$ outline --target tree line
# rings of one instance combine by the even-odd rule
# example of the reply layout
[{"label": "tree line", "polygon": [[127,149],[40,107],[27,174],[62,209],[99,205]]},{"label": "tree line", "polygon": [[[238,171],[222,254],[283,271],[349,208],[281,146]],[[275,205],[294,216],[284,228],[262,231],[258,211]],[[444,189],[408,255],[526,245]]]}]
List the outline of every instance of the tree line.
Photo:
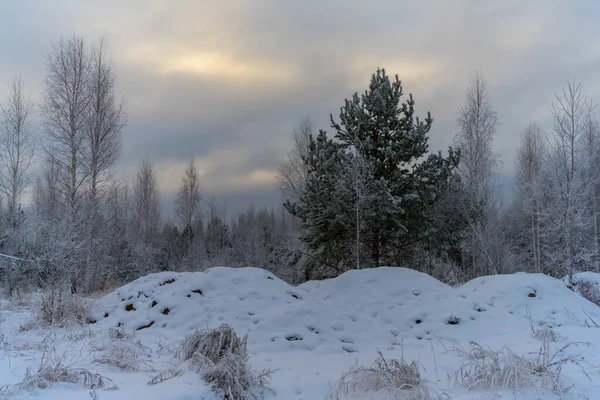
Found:
[{"label": "tree line", "polygon": [[301,221],[300,237],[309,255],[304,264],[305,279],[335,276],[347,270],[390,265],[406,266],[426,272],[448,282],[461,282],[477,276],[524,271],[571,277],[577,271],[600,271],[600,232],[598,208],[600,204],[600,131],[592,100],[584,94],[580,83],[570,80],[550,105],[553,127],[546,133],[535,122],[526,126],[521,134],[515,168],[514,194],[506,201],[499,185],[500,160],[494,149],[494,141],[501,125],[499,113],[493,108],[488,84],[480,72],[472,76],[457,114],[456,133],[446,156],[428,152],[427,135],[435,121],[429,114],[422,120],[415,116],[415,101],[411,95],[403,99],[402,86],[398,76],[390,78],[382,68],[373,74],[368,89],[345,100],[338,117],[331,116],[332,138],[323,129],[318,132],[308,118],[302,122],[294,135],[294,147],[280,169],[280,188],[286,199],[285,208]]},{"label": "tree line", "polygon": [[[500,163],[492,147],[501,121],[491,102],[489,88],[482,74],[473,75],[458,115],[453,145],[444,153],[429,153],[428,134],[435,125],[433,116],[417,117],[413,95],[405,96],[398,76],[390,77],[383,68],[374,72],[367,90],[344,101],[338,115],[329,117],[332,134],[318,129],[307,116],[293,133],[293,145],[278,174],[283,206],[269,209],[250,205],[246,211],[231,216],[215,199],[204,199],[198,171],[191,157],[183,175],[172,218],[162,216],[160,194],[152,162],[143,160],[132,182],[122,182],[114,172],[128,118],[124,102],[117,92],[117,78],[106,41],[102,38],[90,45],[76,35],[56,41],[48,52],[41,104],[33,105],[19,77],[14,78],[0,110],[1,274],[8,294],[28,284],[59,291],[90,292],[111,288],[152,272],[168,270],[201,270],[216,265],[265,267],[291,283],[336,276],[347,270],[391,265],[406,266],[426,272],[448,282],[459,282],[480,275],[524,271],[563,276],[582,270],[600,271],[598,208],[600,204],[600,137],[593,104],[576,81],[569,82],[551,105],[554,127],[548,134],[533,123],[523,130],[516,164],[515,195],[504,203],[496,181]],[[31,115],[39,110],[42,124],[33,127]],[[32,202],[23,207],[24,194],[31,188]],[[33,161],[41,163],[41,172],[33,174]]]}]

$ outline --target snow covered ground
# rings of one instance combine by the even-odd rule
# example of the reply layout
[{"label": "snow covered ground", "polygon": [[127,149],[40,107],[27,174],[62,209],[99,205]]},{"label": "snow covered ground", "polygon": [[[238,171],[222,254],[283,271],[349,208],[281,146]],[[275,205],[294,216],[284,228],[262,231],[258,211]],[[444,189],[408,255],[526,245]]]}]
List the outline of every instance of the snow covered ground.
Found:
[{"label": "snow covered ground", "polygon": [[[561,398],[581,398],[600,399],[600,329],[585,327],[588,318],[600,322],[600,308],[567,288],[564,282],[539,274],[518,274],[478,278],[457,288],[450,287],[425,274],[402,268],[382,268],[348,272],[335,279],[309,282],[296,287],[287,284],[265,270],[253,268],[234,269],[219,267],[200,273],[160,273],[143,277],[99,299],[94,306],[96,323],[85,327],[20,331],[18,327],[30,318],[28,310],[4,301],[0,304],[0,385],[10,385],[22,380],[28,367],[35,371],[43,355],[54,354],[70,366],[84,368],[110,378],[119,389],[114,391],[97,391],[98,399],[218,399],[196,374],[186,370],[181,376],[151,387],[146,383],[159,372],[181,364],[173,355],[173,350],[186,335],[197,329],[214,328],[226,322],[240,334],[247,333],[251,365],[258,369],[274,369],[270,383],[277,395],[267,395],[266,399],[323,400],[344,372],[356,364],[371,365],[380,351],[385,357],[418,362],[432,397],[459,399],[553,399],[561,396],[539,388],[513,390],[504,388],[468,390],[453,380],[462,358],[454,349],[459,345],[467,349],[472,341],[499,351],[506,346],[518,354],[529,357],[539,352],[542,342],[532,336],[532,329],[551,328],[559,335],[558,342],[549,344],[552,353],[568,343],[584,342],[590,345],[570,346],[567,351],[583,355],[587,376],[578,365],[568,364],[563,368],[566,386],[575,386]],[[58,383],[47,388],[10,394],[15,399],[88,399],[88,390],[74,384]],[[121,365],[124,369],[102,362],[120,343],[127,343],[136,365]],[[110,339],[109,330],[117,327],[135,335],[121,340]]]}]

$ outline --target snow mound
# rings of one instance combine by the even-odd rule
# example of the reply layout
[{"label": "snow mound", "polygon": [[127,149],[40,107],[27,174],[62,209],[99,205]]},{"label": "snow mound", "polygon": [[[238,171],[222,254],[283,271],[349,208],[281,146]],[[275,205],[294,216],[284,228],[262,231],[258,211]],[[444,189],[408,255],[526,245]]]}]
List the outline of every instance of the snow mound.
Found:
[{"label": "snow mound", "polygon": [[[600,284],[600,275],[599,273],[591,272],[580,272],[573,275],[573,281],[576,283],[582,280],[585,280],[596,283],[596,284]],[[568,276],[566,276],[563,280],[568,283]]]},{"label": "snow mound", "polygon": [[160,335],[171,340],[183,337],[196,329],[214,328],[225,322],[241,334],[249,333],[249,348],[252,353],[304,351],[316,353],[352,353],[376,346],[388,346],[391,342],[439,339],[474,341],[481,339],[482,335],[530,335],[530,314],[536,327],[581,326],[585,312],[600,322],[600,309],[567,288],[562,281],[539,274],[524,274],[482,277],[456,288],[452,288],[423,273],[404,268],[386,267],[347,272],[335,279],[308,282],[294,288],[263,269],[215,267],[204,272],[188,273],[166,272],[148,275],[118,289],[102,298],[96,318],[100,327],[118,327],[144,334]]},{"label": "snow mound", "polygon": [[567,287],[595,304],[600,305],[600,274],[592,272],[581,272],[573,275],[572,279],[568,276],[563,277],[563,281]]}]

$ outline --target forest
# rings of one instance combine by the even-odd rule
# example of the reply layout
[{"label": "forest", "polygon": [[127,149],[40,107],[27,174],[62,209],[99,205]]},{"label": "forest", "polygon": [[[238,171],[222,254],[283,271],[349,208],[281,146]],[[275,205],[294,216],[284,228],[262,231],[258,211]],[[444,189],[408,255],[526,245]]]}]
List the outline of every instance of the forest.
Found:
[{"label": "forest", "polygon": [[[495,111],[488,82],[481,71],[473,74],[456,113],[456,126],[436,126],[435,116],[419,108],[418,95],[403,93],[401,78],[382,68],[374,72],[365,90],[340,100],[340,110],[323,110],[331,115],[329,127],[317,127],[309,115],[302,119],[292,134],[293,144],[278,172],[282,206],[270,209],[250,204],[245,211],[231,216],[217,199],[204,197],[201,176],[192,157],[188,162],[172,212],[165,213],[152,160],[142,162],[133,181],[124,181],[114,168],[121,154],[122,135],[127,135],[127,106],[121,97],[108,43],[102,38],[91,44],[74,35],[53,42],[48,50],[43,95],[38,105],[31,101],[26,83],[16,74],[3,98],[0,117],[0,190],[2,194],[0,233],[0,275],[9,296],[30,288],[89,293],[117,287],[149,273],[161,271],[201,271],[215,265],[263,267],[291,284],[337,276],[347,270],[399,265],[425,272],[447,283],[461,283],[478,276],[526,271],[562,277],[581,271],[600,272],[599,223],[600,191],[600,131],[593,102],[576,78],[565,83],[547,103],[553,118],[553,129],[544,132],[534,121],[523,127],[515,164],[514,189],[508,196],[499,189],[498,178],[502,163],[493,147],[504,117]],[[428,141],[431,129],[453,135],[453,145],[444,152],[430,152]]]}]

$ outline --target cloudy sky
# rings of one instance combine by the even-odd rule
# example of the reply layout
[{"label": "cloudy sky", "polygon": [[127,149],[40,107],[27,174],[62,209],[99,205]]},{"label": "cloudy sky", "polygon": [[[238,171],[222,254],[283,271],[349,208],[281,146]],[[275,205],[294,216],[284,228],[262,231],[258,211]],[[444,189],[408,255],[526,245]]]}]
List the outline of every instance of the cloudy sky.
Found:
[{"label": "cloudy sky", "polygon": [[127,103],[129,123],[124,133],[124,146],[118,169],[124,177],[131,176],[144,157],[155,164],[166,203],[180,182],[185,163],[192,155],[196,158],[205,192],[226,200],[231,211],[250,203],[274,205],[280,201],[276,185],[276,171],[291,145],[290,132],[307,113],[320,128],[329,128],[328,113],[337,113],[344,99],[365,88],[372,73],[379,65],[402,79],[406,93],[414,93],[418,115],[432,114],[431,149],[436,150],[449,146],[456,131],[455,121],[470,74],[479,69],[489,81],[492,101],[502,121],[495,145],[503,163],[505,176],[511,176],[520,131],[532,121],[550,130],[549,109],[554,95],[573,77],[582,82],[585,92],[600,102],[600,5],[592,1],[441,1],[275,0],[165,1],[57,1],[9,0],[0,2],[0,98],[13,74],[20,73],[35,99],[39,96],[45,73],[45,58],[51,41],[74,32],[93,42],[102,32],[109,40],[120,87]]}]

